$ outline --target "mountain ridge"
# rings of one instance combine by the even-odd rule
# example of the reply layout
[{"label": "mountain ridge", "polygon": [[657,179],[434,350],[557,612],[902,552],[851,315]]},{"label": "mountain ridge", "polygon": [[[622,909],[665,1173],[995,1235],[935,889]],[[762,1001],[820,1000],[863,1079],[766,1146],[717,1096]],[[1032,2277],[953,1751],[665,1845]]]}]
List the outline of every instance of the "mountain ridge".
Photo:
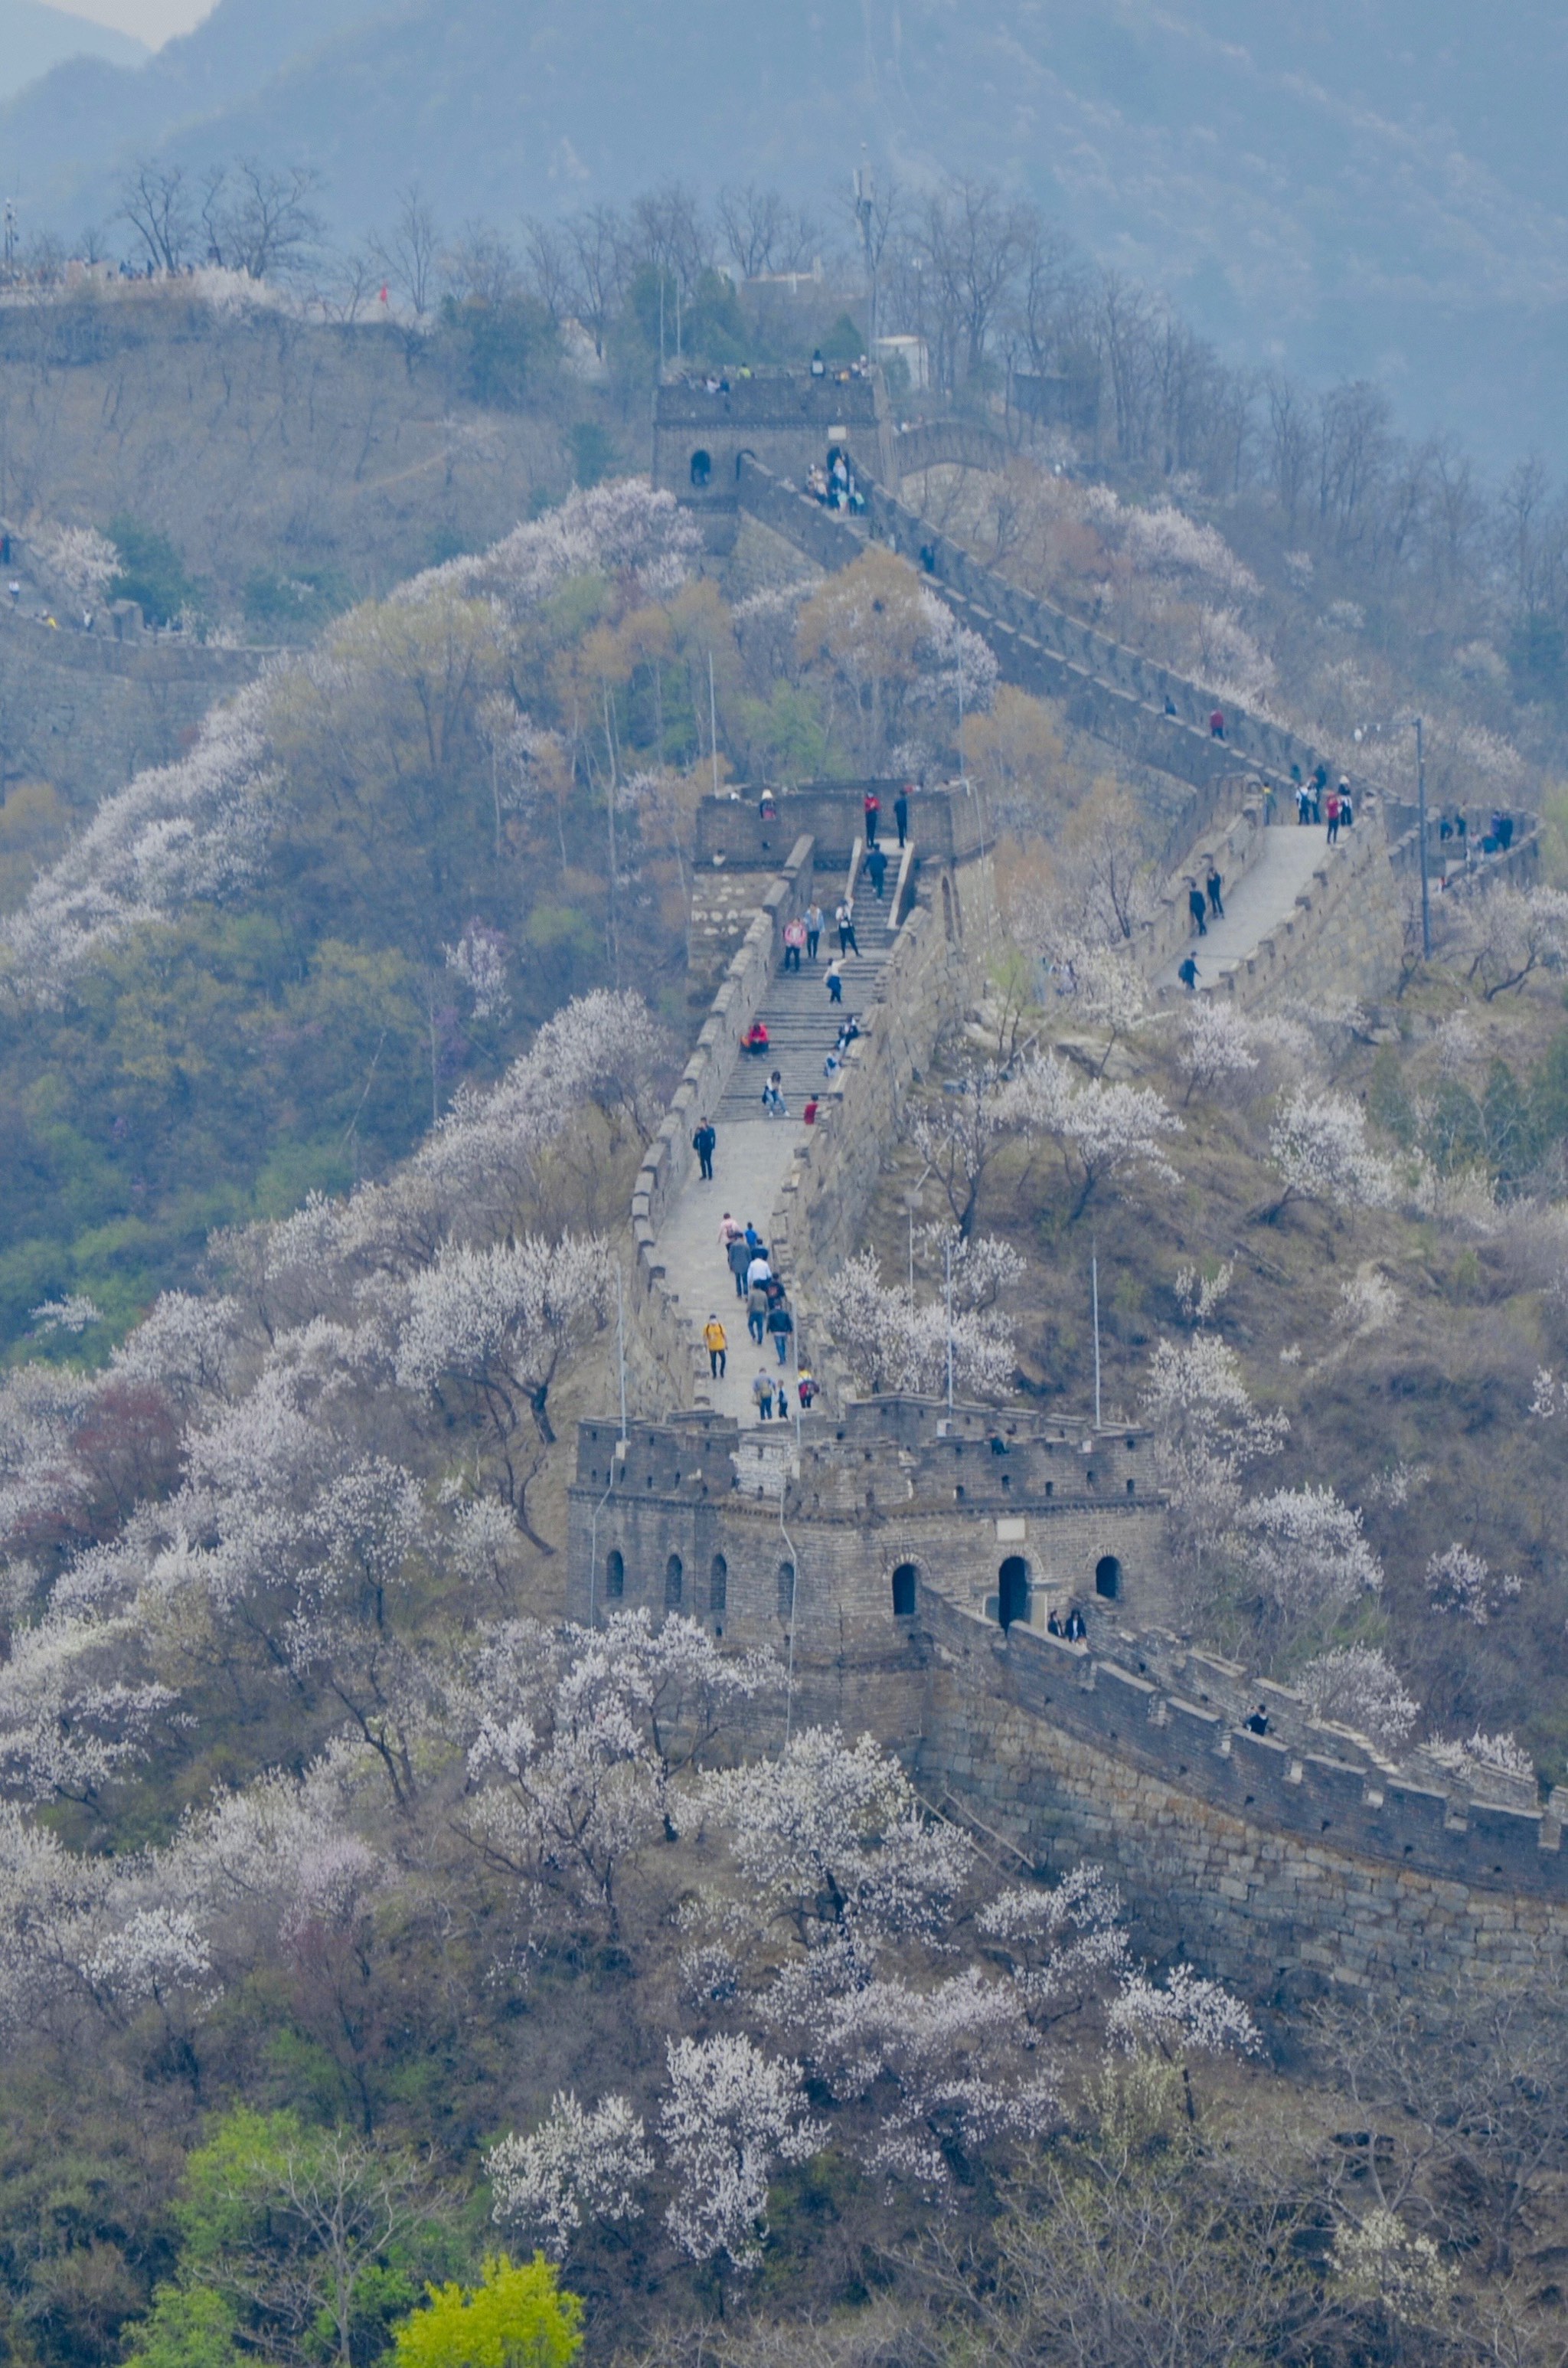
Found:
[{"label": "mountain ridge", "polygon": [[1230,358],[1329,377],[1376,375],[1419,429],[1456,429],[1497,465],[1538,446],[1568,461],[1568,172],[1552,132],[1551,97],[1568,34],[1539,0],[1524,0],[1504,28],[1479,33],[1452,5],[1423,17],[1393,0],[1374,14],[1331,0],[1308,27],[1279,23],[1250,0],[1200,0],[1179,15],[1131,0],[1109,11],[1086,0],[975,0],[960,19],[938,0],[866,0],[862,7],[685,0],[655,19],[619,0],[376,4],[374,0],[222,0],[211,17],[135,74],[62,67],[0,112],[0,167],[39,209],[67,222],[108,213],[116,168],[153,149],[193,167],[241,153],[318,165],[335,234],[352,240],[392,215],[399,188],[417,177],[447,222],[483,213],[511,228],[521,214],[612,202],[674,174],[709,191],[725,179],[771,181],[822,204],[861,157],[918,188],[948,170],[992,176],[1042,203],[1096,257],[1158,285]]}]

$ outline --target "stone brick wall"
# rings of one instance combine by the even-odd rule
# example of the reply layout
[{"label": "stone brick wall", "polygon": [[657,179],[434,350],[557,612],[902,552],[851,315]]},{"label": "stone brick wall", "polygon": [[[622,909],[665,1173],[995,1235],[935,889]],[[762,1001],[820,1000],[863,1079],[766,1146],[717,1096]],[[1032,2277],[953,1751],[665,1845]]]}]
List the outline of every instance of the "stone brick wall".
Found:
[{"label": "stone brick wall", "polygon": [[119,643],[106,636],[47,629],[0,604],[0,784],[28,778],[48,780],[72,803],[85,808],[126,784],[138,769],[172,762],[212,704],[256,677],[263,654],[157,642]]},{"label": "stone brick wall", "polygon": [[1125,1888],[1141,1947],[1183,1957],[1267,2000],[1324,1985],[1475,1978],[1528,1969],[1535,1950],[1568,1941],[1568,1877],[1557,1823],[1539,1813],[1450,1800],[1392,1778],[1339,1730],[1324,1730],[1318,1753],[1233,1726],[1215,1710],[1165,1691],[1133,1668],[1028,1631],[999,1632],[932,1594],[921,1610],[931,1658],[915,1766],[928,1798],[949,1798],[1052,1870],[1089,1858],[1104,1863]]},{"label": "stone brick wall", "polygon": [[[1324,851],[1307,891],[1297,897],[1292,913],[1266,936],[1251,952],[1199,992],[1232,1001],[1241,1010],[1274,1008],[1294,1001],[1310,1004],[1378,999],[1391,991],[1398,978],[1403,931],[1403,902],[1390,860],[1389,844],[1380,810],[1362,806],[1355,828]],[[1178,1000],[1184,989],[1163,988],[1161,1001]]]},{"label": "stone brick wall", "polygon": [[838,1076],[819,1093],[818,1117],[807,1141],[794,1155],[770,1218],[769,1238],[790,1283],[801,1348],[834,1406],[852,1392],[846,1371],[817,1314],[821,1279],[839,1261],[864,1247],[864,1224],[883,1159],[898,1134],[904,1099],[926,1069],[941,1030],[962,1014],[977,990],[983,957],[983,909],[992,894],[989,860],[920,874],[917,901],[902,924],[872,1003],[858,1015],[865,1034],[851,1049]]},{"label": "stone brick wall", "polygon": [[[903,1400],[926,1417],[931,1436],[921,1450],[898,1449],[890,1434],[888,1401],[853,1410],[862,1420],[847,1427],[815,1415],[801,1425],[801,1474],[770,1499],[742,1485],[754,1434],[702,1410],[661,1423],[633,1423],[623,1444],[612,1420],[579,1426],[577,1475],[569,1492],[568,1602],[570,1616],[588,1622],[609,1605],[698,1617],[735,1646],[786,1645],[792,1627],[797,1660],[823,1663],[903,1651],[923,1628],[926,1593],[936,1588],[995,1623],[1002,1565],[1019,1559],[1028,1573],[1024,1621],[1043,1634],[1050,1608],[1095,1607],[1097,1571],[1113,1559],[1121,1610],[1144,1622],[1165,1614],[1165,1511],[1158,1495],[1128,1496],[1122,1469],[1147,1461],[1144,1440],[1130,1452],[1120,1436],[1097,1440],[1093,1482],[1078,1435],[1036,1443],[1053,1450],[1059,1495],[1048,1497],[1020,1438],[1009,1457],[994,1459],[971,1409],[953,1418],[972,1425],[968,1438],[935,1436],[949,1424],[940,1405]],[[915,1572],[915,1612],[894,1613],[893,1573]],[[1020,1493],[1000,1497],[994,1474],[1013,1462]],[[982,1484],[967,1497],[953,1471]]]}]

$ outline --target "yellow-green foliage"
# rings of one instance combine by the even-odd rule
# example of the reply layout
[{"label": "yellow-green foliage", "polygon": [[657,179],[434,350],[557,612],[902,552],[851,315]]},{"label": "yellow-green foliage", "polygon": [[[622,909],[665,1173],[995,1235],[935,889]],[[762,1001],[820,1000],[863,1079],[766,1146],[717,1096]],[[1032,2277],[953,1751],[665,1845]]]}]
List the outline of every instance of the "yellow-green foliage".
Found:
[{"label": "yellow-green foliage", "polygon": [[540,2254],[528,2264],[516,2265],[505,2254],[486,2259],[480,2284],[468,2290],[454,2282],[429,2289],[429,2303],[403,2322],[393,2333],[397,2368],[568,2368],[581,2346],[581,2299],[559,2289],[556,2270]]}]

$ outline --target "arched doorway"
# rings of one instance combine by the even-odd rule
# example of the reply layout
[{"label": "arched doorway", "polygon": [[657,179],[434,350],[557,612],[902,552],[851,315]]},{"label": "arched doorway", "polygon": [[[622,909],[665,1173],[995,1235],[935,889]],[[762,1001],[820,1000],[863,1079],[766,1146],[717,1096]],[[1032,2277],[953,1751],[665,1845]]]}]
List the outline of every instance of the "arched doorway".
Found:
[{"label": "arched doorway", "polygon": [[623,1555],[619,1549],[612,1549],[607,1555],[605,1568],[605,1588],[607,1600],[623,1599],[625,1587],[625,1570]]},{"label": "arched doorway", "polygon": [[723,1554],[716,1554],[712,1558],[709,1593],[709,1611],[711,1615],[722,1615],[727,1608],[727,1562]]},{"label": "arched doorway", "polygon": [[1108,1554],[1101,1557],[1096,1565],[1095,1584],[1096,1595],[1110,1601],[1119,1598],[1121,1584],[1121,1566],[1116,1555]]},{"label": "arched doorway", "polygon": [[704,489],[709,486],[711,475],[711,459],[708,451],[700,449],[693,452],[690,462],[690,483],[695,489]]},{"label": "arched doorway", "polygon": [[1028,1563],[1021,1555],[1011,1555],[1002,1563],[999,1572],[998,1599],[998,1615],[1001,1625],[1006,1629],[1015,1622],[1027,1623],[1029,1611],[1030,1577]]},{"label": "arched doorway", "polygon": [[777,1580],[778,1618],[788,1624],[791,1620],[795,1606],[797,1575],[794,1564],[790,1561],[783,1561],[778,1564]]},{"label": "arched doorway", "polygon": [[918,1577],[916,1565],[906,1561],[894,1568],[892,1577],[892,1609],[895,1617],[913,1617],[916,1610]]},{"label": "arched doorway", "polygon": [[666,1565],[665,1593],[665,1606],[667,1611],[678,1610],[682,1600],[684,1571],[682,1561],[678,1554],[672,1554],[668,1558]]}]

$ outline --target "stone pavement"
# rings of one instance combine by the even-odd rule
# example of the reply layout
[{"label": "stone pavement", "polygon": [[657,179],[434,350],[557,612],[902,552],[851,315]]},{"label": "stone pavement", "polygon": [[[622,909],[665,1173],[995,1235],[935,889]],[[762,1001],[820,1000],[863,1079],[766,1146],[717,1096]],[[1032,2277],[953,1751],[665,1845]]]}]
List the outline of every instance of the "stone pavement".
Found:
[{"label": "stone pavement", "polygon": [[1305,890],[1325,850],[1326,825],[1301,827],[1292,822],[1267,828],[1259,857],[1231,894],[1222,894],[1225,910],[1223,920],[1210,920],[1206,938],[1192,938],[1183,951],[1155,976],[1154,988],[1176,985],[1179,962],[1189,951],[1196,957],[1199,986],[1212,985],[1223,973],[1251,954],[1260,942],[1292,914],[1297,897]]},{"label": "stone pavement", "polygon": [[[750,1220],[764,1235],[793,1153],[806,1136],[796,1102],[790,1121],[770,1121],[758,1114],[732,1123],[720,1114],[713,1184],[702,1181],[695,1169],[667,1212],[657,1247],[668,1285],[694,1335],[699,1335],[710,1311],[718,1312],[730,1342],[726,1380],[710,1385],[713,1408],[747,1426],[757,1419],[750,1386],[761,1364],[778,1375],[777,1352],[770,1339],[759,1352],[746,1332],[745,1311],[718,1244],[721,1214],[728,1209],[743,1225]],[[783,1372],[792,1390],[795,1367],[792,1352]]]}]

